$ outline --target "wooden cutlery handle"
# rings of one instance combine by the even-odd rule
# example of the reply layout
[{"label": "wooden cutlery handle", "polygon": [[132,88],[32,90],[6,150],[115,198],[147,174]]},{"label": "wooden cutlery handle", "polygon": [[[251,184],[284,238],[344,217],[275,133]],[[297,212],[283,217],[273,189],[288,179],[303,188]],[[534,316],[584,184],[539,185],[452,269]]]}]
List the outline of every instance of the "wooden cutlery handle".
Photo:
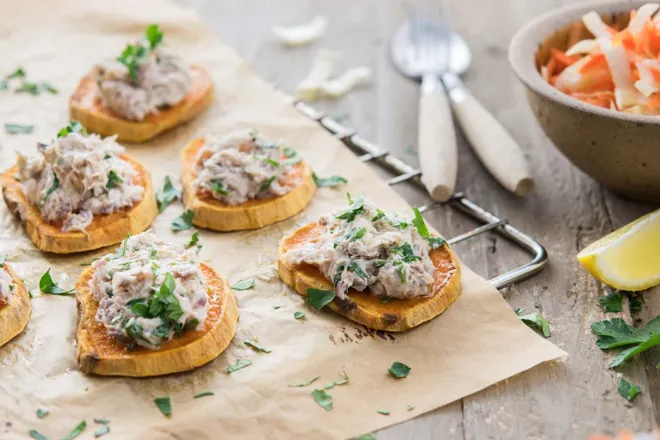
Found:
[{"label": "wooden cutlery handle", "polygon": [[422,174],[421,179],[433,199],[439,201],[447,201],[453,193],[456,181],[457,171],[457,152],[455,132],[449,100],[439,79],[434,76],[427,75],[423,78],[421,92],[419,111],[418,138],[418,148],[420,167]]},{"label": "wooden cutlery handle", "polygon": [[462,129],[473,149],[483,164],[490,172],[505,188],[519,196],[526,196],[532,193],[535,185],[528,161],[520,147],[507,131],[483,105],[470,93],[455,75],[445,74],[443,80],[449,94],[454,112]]}]

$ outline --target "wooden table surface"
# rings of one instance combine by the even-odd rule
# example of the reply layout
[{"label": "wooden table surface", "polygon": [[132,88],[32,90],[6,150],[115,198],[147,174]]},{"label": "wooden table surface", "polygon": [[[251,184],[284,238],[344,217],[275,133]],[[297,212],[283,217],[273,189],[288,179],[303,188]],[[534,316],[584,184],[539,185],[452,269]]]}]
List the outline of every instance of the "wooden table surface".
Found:
[{"label": "wooden table surface", "polygon": [[[623,429],[650,430],[660,422],[660,371],[654,367],[660,360],[660,349],[650,350],[616,372],[606,367],[611,356],[597,348],[590,324],[605,317],[596,301],[605,289],[576,262],[576,253],[588,244],[655,207],[619,199],[571,165],[545,137],[527,105],[524,90],[508,66],[507,55],[508,43],[517,29],[534,16],[577,0],[451,0],[452,25],[468,41],[474,60],[464,80],[475,95],[498,117],[529,155],[537,183],[536,194],[526,199],[515,198],[500,187],[489,175],[460,136],[458,189],[487,210],[511,220],[513,225],[537,238],[549,250],[550,263],[539,276],[502,291],[511,306],[538,310],[553,324],[551,341],[570,354],[565,361],[536,368],[445,407],[377,433],[377,439],[586,439],[591,432],[616,433]],[[340,70],[362,64],[374,69],[374,85],[356,91],[337,101],[324,101],[314,105],[320,109],[343,114],[346,123],[366,137],[416,166],[418,85],[397,73],[389,58],[389,39],[396,28],[418,1],[355,0],[350,2],[311,0],[177,0],[198,11],[220,37],[249,62],[260,75],[290,93],[307,72],[318,48],[329,48],[341,51]],[[458,244],[456,250],[468,265],[485,277],[492,277],[526,261],[529,257],[494,235]],[[329,18],[327,34],[311,45],[290,49],[282,47],[270,32],[273,25],[303,24],[318,14]],[[463,216],[445,209],[428,215],[436,227],[448,237],[475,227]],[[626,308],[621,316],[628,321],[645,322],[660,313],[660,288],[645,293],[643,310],[632,317]],[[643,390],[631,405],[616,392],[620,373]],[[425,195],[414,188],[401,185],[396,187],[412,205],[427,202]]]}]

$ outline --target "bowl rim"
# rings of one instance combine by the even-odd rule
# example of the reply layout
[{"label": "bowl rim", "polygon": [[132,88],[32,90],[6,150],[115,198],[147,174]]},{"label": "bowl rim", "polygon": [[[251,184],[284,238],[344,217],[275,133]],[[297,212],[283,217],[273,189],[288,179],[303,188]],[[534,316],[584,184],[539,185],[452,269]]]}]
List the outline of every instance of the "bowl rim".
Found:
[{"label": "bowl rim", "polygon": [[578,5],[570,5],[555,9],[533,19],[518,30],[510,42],[508,56],[511,67],[518,78],[525,86],[549,99],[572,109],[608,118],[630,122],[660,125],[660,115],[639,115],[606,109],[586,103],[570,96],[553,87],[542,77],[535,64],[535,55],[540,45],[548,36],[562,28],[580,20],[583,14],[594,10],[601,15],[609,13],[619,13],[634,10],[651,0],[614,0],[605,2],[601,1],[582,3]]}]

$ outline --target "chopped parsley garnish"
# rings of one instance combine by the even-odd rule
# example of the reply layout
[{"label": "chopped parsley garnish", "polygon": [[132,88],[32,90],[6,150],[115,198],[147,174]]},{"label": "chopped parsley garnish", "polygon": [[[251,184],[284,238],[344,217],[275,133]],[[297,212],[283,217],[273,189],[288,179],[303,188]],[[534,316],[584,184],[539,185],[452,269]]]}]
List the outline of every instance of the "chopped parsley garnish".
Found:
[{"label": "chopped parsley garnish", "polygon": [[376,411],[380,414],[385,415],[390,415],[390,411],[388,410],[383,409],[379,409]]},{"label": "chopped parsley garnish", "polygon": [[205,391],[207,392],[203,392],[195,395],[192,397],[195,398],[195,399],[209,396],[213,396],[214,394],[214,393],[210,391]]},{"label": "chopped parsley garnish", "polygon": [[392,298],[388,296],[383,296],[380,301],[381,305],[382,304],[390,303],[392,300]]},{"label": "chopped parsley garnish", "polygon": [[400,261],[396,261],[392,264],[397,267],[397,272],[399,273],[401,282],[404,284],[408,283],[407,282],[407,273],[406,266]]},{"label": "chopped parsley garnish", "polygon": [[313,173],[313,178],[315,183],[317,187],[332,187],[334,188],[342,184],[348,183],[346,179],[340,176],[335,175],[327,178],[322,178],[317,176],[316,173]]},{"label": "chopped parsley garnish", "polygon": [[57,138],[64,137],[71,133],[81,133],[83,136],[87,136],[88,133],[86,129],[79,121],[75,120],[71,120],[67,126],[58,131]]},{"label": "chopped parsley garnish", "polygon": [[110,422],[110,420],[109,419],[101,418],[94,418],[94,422],[96,423],[103,424],[109,424]]},{"label": "chopped parsley garnish", "polygon": [[407,405],[406,410],[407,408],[407,412],[408,411],[414,410],[415,407],[412,405]]},{"label": "chopped parsley garnish", "polygon": [[26,125],[11,123],[5,123],[4,125],[5,131],[9,134],[28,134],[33,133],[34,125]]},{"label": "chopped parsley garnish", "polygon": [[311,384],[320,378],[322,376],[317,376],[305,382],[303,382],[296,384],[290,384],[287,386],[292,387],[303,387],[307,386]]},{"label": "chopped parsley garnish", "polygon": [[247,340],[243,342],[248,346],[254,349],[254,350],[266,353],[270,353],[273,351],[255,342],[250,340]]},{"label": "chopped parsley garnish", "polygon": [[43,90],[52,94],[57,94],[58,92],[58,90],[51,84],[47,82],[42,82],[41,85],[42,90]]},{"label": "chopped parsley garnish", "polygon": [[390,374],[396,378],[403,378],[407,377],[411,369],[411,368],[404,364],[400,362],[394,362],[390,368],[388,370]]},{"label": "chopped parsley garnish", "polygon": [[161,413],[167,417],[171,416],[172,412],[172,407],[170,397],[159,397],[154,399],[154,402],[157,407],[161,412]]},{"label": "chopped parsley garnish", "polygon": [[515,310],[516,313],[522,321],[530,327],[538,329],[542,332],[543,336],[547,338],[551,336],[551,329],[550,324],[539,312],[523,315],[524,310],[520,308]]},{"label": "chopped parsley garnish", "polygon": [[75,289],[73,289],[66,291],[60,288],[52,279],[49,268],[42,276],[40,279],[39,284],[40,291],[46,294],[69,296],[74,295]]},{"label": "chopped parsley garnish", "polygon": [[63,437],[59,440],[72,440],[79,436],[85,429],[87,425],[85,420],[84,422],[84,420],[78,424],[69,434],[64,437]]},{"label": "chopped parsley garnish", "polygon": [[334,381],[327,384],[322,388],[326,389],[330,389],[334,387],[335,386],[339,386],[344,385],[349,383],[349,379],[350,379],[346,372],[344,370],[342,371],[343,375],[343,379],[338,381]]},{"label": "chopped parsley garnish", "polygon": [[355,438],[354,440],[376,440],[376,438],[375,434],[371,433],[367,433],[356,437]]},{"label": "chopped parsley garnish", "polygon": [[366,228],[362,227],[363,228],[356,229],[350,232],[350,241],[355,241],[359,239],[363,238],[367,231]]},{"label": "chopped parsley garnish", "polygon": [[400,246],[391,248],[394,253],[402,257],[402,261],[405,263],[411,263],[422,259],[421,257],[414,254],[414,249],[410,243],[407,242]]},{"label": "chopped parsley garnish", "polygon": [[227,195],[229,194],[229,189],[225,188],[224,183],[220,180],[216,179],[212,179],[209,183],[213,191],[226,196]]},{"label": "chopped parsley garnish", "polygon": [[609,367],[612,368],[619,366],[634,356],[650,348],[660,344],[660,316],[657,317],[647,323],[645,327],[641,329],[630,326],[622,318],[614,318],[611,320],[603,320],[592,324],[591,331],[598,337],[596,343],[601,349],[606,350],[618,347],[631,346],[622,351],[610,362]]},{"label": "chopped parsley garnish", "polygon": [[273,309],[277,310],[277,309],[281,308],[281,305],[275,305],[274,304]]},{"label": "chopped parsley garnish", "polygon": [[421,236],[427,239],[432,249],[435,249],[440,247],[446,243],[446,240],[442,237],[431,236],[429,231],[418,208],[413,206],[414,218],[412,222]]},{"label": "chopped parsley garnish", "polygon": [[377,260],[372,263],[372,266],[376,268],[380,268],[386,265],[387,263],[387,261],[385,260]]},{"label": "chopped parsley garnish", "polygon": [[153,50],[162,42],[163,38],[163,32],[159,28],[158,24],[152,24],[147,27],[146,32],[146,38],[149,43],[149,50]]},{"label": "chopped parsley garnish", "polygon": [[296,311],[294,314],[294,318],[298,320],[305,318],[306,312],[300,311]]},{"label": "chopped parsley garnish", "polygon": [[331,411],[333,407],[332,396],[328,394],[322,389],[316,389],[312,391],[312,395],[316,403],[320,406],[327,411]]},{"label": "chopped parsley garnish", "polygon": [[267,180],[267,181],[262,184],[259,191],[261,192],[264,191],[269,188],[276,179],[278,177],[275,175],[271,177]]},{"label": "chopped parsley garnish", "polygon": [[605,313],[615,313],[622,312],[623,308],[623,298],[618,292],[613,292],[613,293],[599,297],[598,300],[599,305],[602,307]]},{"label": "chopped parsley garnish", "polygon": [[17,78],[24,78],[26,77],[26,73],[24,69],[20,66],[15,70],[15,71],[5,76],[5,80],[9,80]]},{"label": "chopped parsley garnish", "polygon": [[134,45],[128,44],[120,56],[116,60],[127,67],[130,79],[133,83],[137,83],[138,77],[138,66],[146,61],[147,49],[139,43]]},{"label": "chopped parsley garnish", "polygon": [[235,364],[231,365],[226,369],[226,373],[229,374],[244,368],[252,364],[251,360],[245,359],[238,359]]},{"label": "chopped parsley garnish", "polygon": [[171,180],[169,176],[165,177],[164,185],[162,189],[158,191],[156,196],[159,214],[163,212],[167,206],[180,197],[180,193],[173,185]]},{"label": "chopped parsley garnish", "polygon": [[365,210],[363,205],[364,201],[364,197],[362,194],[355,202],[351,198],[350,193],[347,194],[350,205],[348,209],[344,211],[340,214],[336,216],[337,219],[341,219],[345,220],[350,223],[360,214]]},{"label": "chopped parsley garnish", "polygon": [[263,161],[276,168],[278,168],[282,165],[279,162],[269,158],[262,158]]},{"label": "chopped parsley garnish", "polygon": [[312,307],[319,310],[332,301],[336,296],[336,292],[333,290],[324,290],[312,288],[308,288],[306,292],[306,299],[308,304]]},{"label": "chopped parsley garnish", "polygon": [[31,94],[35,96],[39,95],[40,91],[39,85],[36,83],[25,81],[24,81],[20,87],[15,89],[14,90],[15,93],[27,93]]},{"label": "chopped parsley garnish", "polygon": [[371,221],[373,222],[377,222],[377,221],[386,217],[386,215],[383,211],[378,208],[377,209],[377,215],[372,218]]},{"label": "chopped parsley garnish", "polygon": [[240,290],[245,290],[252,289],[255,285],[255,280],[253,279],[245,279],[239,281],[231,287],[232,289],[242,291]]},{"label": "chopped parsley garnish", "polygon": [[50,411],[39,408],[36,412],[37,417],[41,419],[42,418],[43,418],[49,414],[49,412]]},{"label": "chopped parsley garnish", "polygon": [[53,183],[44,196],[41,200],[40,202],[40,206],[43,207],[47,200],[53,192],[55,192],[59,186],[59,180],[56,173],[53,172]]},{"label": "chopped parsley garnish", "polygon": [[287,156],[287,160],[285,160],[285,164],[288,165],[294,165],[302,161],[302,157],[297,153],[297,151],[289,147],[285,147],[281,150],[286,158]]},{"label": "chopped parsley garnish", "polygon": [[108,425],[104,425],[100,427],[94,432],[95,439],[96,438],[100,437],[110,432],[110,428]]},{"label": "chopped parsley garnish", "polygon": [[108,172],[106,188],[108,189],[112,189],[123,182],[123,179],[117,175],[117,174],[113,169]]},{"label": "chopped parsley garnish", "polygon": [[350,272],[354,273],[362,279],[365,280],[369,279],[368,278],[368,274],[360,267],[356,261],[352,261],[349,265],[347,270]]},{"label": "chopped parsley garnish", "polygon": [[190,230],[193,226],[193,220],[194,214],[192,210],[189,209],[185,211],[171,223],[171,229],[175,231]]},{"label": "chopped parsley garnish", "polygon": [[195,246],[199,241],[199,234],[196,230],[192,235],[190,240],[186,245],[185,247],[188,248]]},{"label": "chopped parsley garnish", "polygon": [[619,392],[626,400],[631,401],[642,391],[640,387],[629,382],[622,377],[619,384],[618,389]]},{"label": "chopped parsley garnish", "polygon": [[31,437],[36,440],[48,440],[48,438],[42,434],[37,431],[33,429],[29,431],[30,438]]}]

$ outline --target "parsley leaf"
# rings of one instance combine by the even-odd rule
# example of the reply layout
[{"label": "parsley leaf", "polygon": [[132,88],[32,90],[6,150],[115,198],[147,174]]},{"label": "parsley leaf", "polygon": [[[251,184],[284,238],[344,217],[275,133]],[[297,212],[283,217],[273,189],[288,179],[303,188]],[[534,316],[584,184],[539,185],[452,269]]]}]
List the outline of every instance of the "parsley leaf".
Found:
[{"label": "parsley leaf", "polygon": [[402,257],[402,261],[405,263],[411,263],[415,261],[421,260],[422,258],[414,254],[414,249],[410,243],[407,242],[400,246],[391,248],[394,253]]},{"label": "parsley leaf", "polygon": [[347,269],[350,272],[354,273],[362,279],[365,280],[369,279],[368,278],[368,274],[360,267],[356,261],[351,261]]},{"label": "parsley leaf", "polygon": [[58,92],[58,90],[51,84],[47,82],[42,82],[40,85],[42,90],[46,91],[52,94],[57,94]]},{"label": "parsley leaf", "polygon": [[27,93],[31,94],[35,96],[39,95],[40,91],[39,85],[36,83],[25,81],[24,81],[20,87],[15,89],[14,90],[15,93]]},{"label": "parsley leaf", "polygon": [[161,412],[161,413],[167,417],[171,416],[172,412],[172,407],[170,397],[159,397],[154,399],[155,404]]},{"label": "parsley leaf", "polygon": [[146,59],[147,53],[147,49],[139,43],[134,45],[128,44],[120,56],[116,60],[127,67],[130,79],[133,83],[137,83],[138,78],[137,76],[139,65],[143,63]]},{"label": "parsley leaf", "polygon": [[311,393],[314,399],[317,404],[327,411],[331,411],[333,407],[332,396],[328,394],[322,389],[316,389]]},{"label": "parsley leaf", "polygon": [[226,374],[230,374],[241,369],[246,367],[252,364],[251,360],[245,359],[238,359],[235,364],[231,365],[226,369]]},{"label": "parsley leaf", "polygon": [[101,437],[102,436],[110,432],[110,427],[106,424],[104,424],[104,425],[98,428],[94,433],[95,438]]},{"label": "parsley leaf", "polygon": [[396,378],[403,378],[407,377],[411,369],[411,368],[404,364],[400,362],[394,362],[390,368],[388,370],[391,375]]},{"label": "parsley leaf", "polygon": [[88,133],[86,129],[79,121],[75,120],[71,120],[67,126],[59,130],[57,137],[58,138],[66,136],[71,133],[80,133],[86,137]]},{"label": "parsley leaf", "polygon": [[294,318],[298,320],[304,318],[306,314],[306,312],[300,311],[296,311],[294,314]]},{"label": "parsley leaf", "polygon": [[350,237],[350,241],[355,241],[359,239],[363,238],[367,231],[366,228],[362,227],[363,228],[356,229],[352,231],[351,232]]},{"label": "parsley leaf", "polygon": [[29,431],[30,438],[31,437],[36,440],[48,440],[48,438],[42,434],[37,431],[33,429]]},{"label": "parsley leaf", "polygon": [[418,208],[413,206],[414,218],[412,222],[421,236],[427,239],[432,249],[436,249],[444,245],[446,241],[443,237],[439,237],[431,236],[429,231]]},{"label": "parsley leaf", "polygon": [[55,192],[59,186],[59,180],[57,174],[53,172],[53,183],[44,196],[41,200],[40,202],[40,206],[43,207],[47,200],[53,192]]},{"label": "parsley leaf", "polygon": [[356,437],[355,438],[354,440],[376,440],[376,438],[375,434],[371,433],[367,433]]},{"label": "parsley leaf", "polygon": [[647,323],[643,329],[636,328],[629,325],[621,318],[614,318],[610,320],[604,320],[593,323],[591,327],[592,333],[598,336],[596,343],[598,347],[604,350],[624,346],[638,344],[645,342],[651,333],[660,333],[660,315]]},{"label": "parsley leaf", "polygon": [[320,378],[322,376],[317,376],[305,382],[303,382],[296,384],[289,384],[289,387],[302,387],[307,386],[311,384]]},{"label": "parsley leaf", "polygon": [[632,347],[622,351],[610,362],[609,367],[614,368],[619,366],[636,355],[646,350],[655,346],[660,345],[660,333],[652,333],[647,336],[646,340],[638,345]]},{"label": "parsley leaf", "polygon": [[79,436],[85,429],[87,425],[85,420],[84,422],[84,420],[78,424],[67,436],[61,438],[63,439],[60,440],[72,440]]},{"label": "parsley leaf", "polygon": [[599,305],[603,308],[605,313],[615,313],[622,312],[623,308],[622,305],[623,301],[623,297],[617,292],[612,293],[604,296],[599,296],[598,301]]},{"label": "parsley leaf", "polygon": [[28,134],[33,133],[34,125],[24,125],[12,123],[5,123],[4,125],[5,131],[9,134]]},{"label": "parsley leaf", "polygon": [[390,415],[390,411],[388,410],[382,409],[378,409],[377,412],[383,415]]},{"label": "parsley leaf", "polygon": [[535,327],[542,332],[543,336],[547,338],[551,336],[551,329],[550,324],[539,312],[531,313],[533,314],[522,315],[524,312],[524,310],[519,308],[520,309],[516,309],[516,313],[522,321],[530,327]]},{"label": "parsley leaf", "polygon": [[192,210],[189,209],[185,211],[171,223],[171,227],[172,231],[177,231],[188,230],[193,227],[193,220],[194,214]]},{"label": "parsley leaf", "polygon": [[222,181],[217,179],[214,179],[210,181],[211,188],[216,192],[225,196],[229,194],[229,190],[225,188],[223,183]]},{"label": "parsley leaf", "polygon": [[185,246],[187,249],[195,245],[199,242],[199,234],[196,230],[192,235],[190,240]]},{"label": "parsley leaf", "polygon": [[334,188],[342,184],[348,183],[346,179],[340,176],[334,175],[336,176],[331,176],[327,178],[322,178],[318,177],[316,173],[313,173],[313,178],[315,183],[317,187],[332,187]]},{"label": "parsley leaf", "polygon": [[15,71],[5,76],[5,79],[8,80],[18,78],[25,78],[26,74],[25,70],[20,66],[18,67],[17,67]]},{"label": "parsley leaf", "polygon": [[302,161],[302,157],[297,153],[297,151],[289,147],[284,147],[282,150],[284,156],[288,158],[285,162],[286,165],[294,165]]},{"label": "parsley leaf", "polygon": [[232,286],[231,287],[232,289],[242,291],[240,290],[245,290],[252,289],[255,285],[255,280],[253,279],[244,279],[246,280],[241,280]]},{"label": "parsley leaf", "polygon": [[146,28],[146,37],[149,44],[149,50],[153,50],[162,42],[163,38],[163,32],[159,28],[158,24],[152,24]]},{"label": "parsley leaf", "polygon": [[175,200],[180,198],[180,193],[173,185],[171,180],[169,176],[165,176],[164,185],[162,189],[158,191],[156,196],[158,208],[159,213],[162,213],[168,205],[172,203]]},{"label": "parsley leaf", "polygon": [[363,205],[364,201],[364,197],[362,194],[354,203],[351,198],[350,193],[347,194],[350,204],[349,208],[344,211],[340,214],[336,216],[337,219],[341,219],[345,220],[350,223],[360,214],[365,210]]},{"label": "parsley leaf", "polygon": [[107,182],[106,187],[107,189],[111,189],[115,188],[118,184],[120,184],[124,182],[122,178],[118,176],[116,172],[114,170],[110,170],[107,177]]},{"label": "parsley leaf", "polygon": [[96,423],[103,424],[109,424],[110,422],[110,420],[109,419],[101,418],[94,418],[94,422]]},{"label": "parsley leaf", "polygon": [[415,407],[412,405],[407,405],[406,410],[407,408],[407,412],[408,411],[414,410]]},{"label": "parsley leaf", "polygon": [[49,414],[49,412],[50,411],[39,408],[36,412],[37,417],[41,419],[42,418],[43,418]]},{"label": "parsley leaf", "polygon": [[260,351],[266,353],[270,353],[273,351],[255,342],[250,340],[247,340],[243,342],[248,346],[252,348],[257,351]]},{"label": "parsley leaf", "polygon": [[350,379],[346,372],[344,370],[342,371],[343,375],[343,379],[338,381],[334,381],[327,384],[322,388],[326,389],[330,389],[334,387],[335,386],[339,386],[344,385],[349,383],[349,379]]},{"label": "parsley leaf", "polygon": [[306,292],[306,299],[308,304],[315,309],[319,310],[332,301],[336,296],[336,292],[333,290],[324,290],[312,288],[308,288]]},{"label": "parsley leaf", "polygon": [[205,391],[207,392],[203,392],[195,395],[192,397],[195,398],[195,399],[209,396],[213,396],[214,394],[214,393],[210,391]]},{"label": "parsley leaf", "polygon": [[269,188],[276,179],[278,177],[275,175],[271,177],[267,180],[267,181],[262,184],[259,191],[261,192],[264,191]]},{"label": "parsley leaf", "polygon": [[383,304],[390,303],[392,300],[392,298],[386,295],[381,298],[380,303]]},{"label": "parsley leaf", "polygon": [[619,393],[628,401],[632,401],[641,391],[640,387],[631,383],[627,381],[622,377],[619,384],[618,389]]},{"label": "parsley leaf", "polygon": [[46,294],[61,295],[67,295],[71,296],[74,295],[75,289],[73,289],[66,291],[60,288],[52,279],[49,268],[46,273],[43,274],[39,282],[40,291]]}]

